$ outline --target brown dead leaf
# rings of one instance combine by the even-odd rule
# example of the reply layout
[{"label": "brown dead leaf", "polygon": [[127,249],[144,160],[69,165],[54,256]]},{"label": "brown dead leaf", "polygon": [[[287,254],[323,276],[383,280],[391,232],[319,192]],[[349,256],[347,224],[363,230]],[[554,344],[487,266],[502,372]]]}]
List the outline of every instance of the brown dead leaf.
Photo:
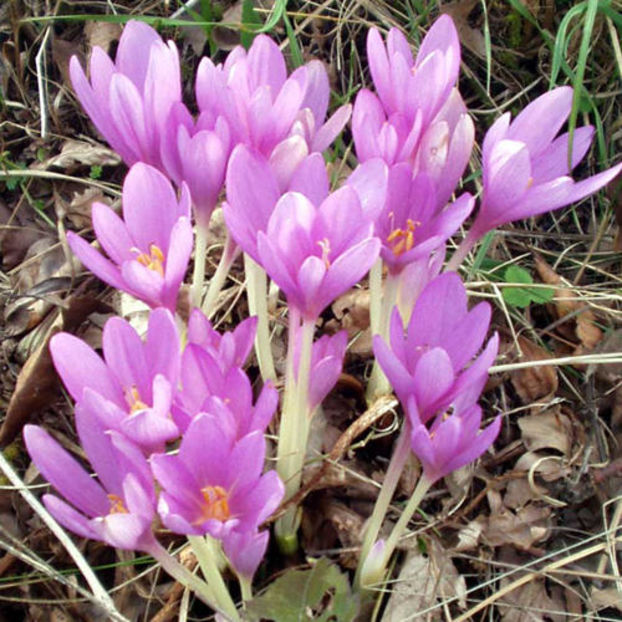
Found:
[{"label": "brown dead leaf", "polygon": [[489,489],[487,496],[491,511],[482,537],[490,546],[500,546],[509,544],[521,550],[531,550],[535,543],[543,541],[549,537],[550,533],[549,519],[552,509],[536,504],[530,504],[523,507],[514,512],[507,508],[502,502],[500,493]]},{"label": "brown dead leaf", "polygon": [[408,553],[396,582],[391,585],[391,594],[381,622],[401,622],[408,619],[414,619],[413,614],[426,611],[425,620],[443,620],[442,608],[437,606],[438,601],[457,598],[457,603],[463,610],[466,605],[466,580],[457,570],[449,554],[436,539],[430,538],[426,543],[426,556],[418,551]]},{"label": "brown dead leaf", "polygon": [[329,332],[336,332],[341,329],[347,330],[349,339],[354,339],[348,352],[362,356],[368,356],[372,354],[372,337],[370,327],[370,318],[369,314],[370,294],[368,289],[352,289],[338,298],[331,307],[337,321],[332,320],[327,323],[326,327]]},{"label": "brown dead leaf", "polygon": [[592,350],[603,338],[602,332],[596,324],[596,317],[592,311],[562,279],[546,262],[541,256],[535,254],[535,266],[543,282],[555,287],[555,298],[552,306],[556,319],[562,319],[568,316],[568,323],[563,323],[557,328],[567,337],[579,342],[582,351]]},{"label": "brown dead leaf", "polygon": [[96,46],[101,47],[107,54],[110,49],[111,43],[117,41],[121,35],[122,29],[120,24],[109,22],[87,21],[84,26],[84,32],[89,49]]},{"label": "brown dead leaf", "polygon": [[43,169],[47,169],[53,167],[61,168],[66,172],[70,172],[79,166],[118,166],[121,162],[120,156],[106,146],[97,143],[84,140],[66,139],[63,144],[60,153],[42,162],[38,162],[32,168]]},{"label": "brown dead leaf", "polygon": [[[524,404],[530,404],[536,401],[553,397],[558,390],[558,380],[556,367],[550,366],[532,367],[514,370],[511,374],[511,381],[519,397]],[[531,361],[546,360],[552,358],[546,350],[523,336],[518,336],[518,342],[523,355],[521,361]]]},{"label": "brown dead leaf", "polygon": [[459,1],[443,4],[441,12],[449,15],[453,20],[457,28],[461,44],[468,48],[470,51],[481,58],[486,58],[486,47],[484,35],[480,30],[472,27],[468,19],[475,6],[479,4],[479,0],[457,0]]},{"label": "brown dead leaf", "polygon": [[103,193],[100,189],[92,187],[87,187],[80,191],[74,191],[73,196],[69,204],[62,200],[60,196],[56,199],[61,203],[64,215],[71,223],[74,228],[79,230],[91,227],[92,204],[95,202],[105,202],[105,198]]},{"label": "brown dead leaf", "polygon": [[42,337],[39,345],[29,358],[18,375],[17,382],[3,422],[0,428],[0,447],[12,441],[34,414],[42,408],[49,404],[57,395],[57,378],[48,347],[49,341],[53,335],[62,330],[72,331],[92,312],[101,306],[100,302],[91,297],[73,297],[68,300],[64,309],[57,308],[50,320],[46,332]]},{"label": "brown dead leaf", "polygon": [[566,456],[570,455],[573,439],[573,429],[570,419],[556,409],[550,409],[540,414],[521,417],[518,422],[522,435],[522,439],[529,451],[536,451],[542,449],[554,449]]},{"label": "brown dead leaf", "polygon": [[[536,577],[526,584],[513,590],[499,599],[498,608],[503,622],[565,622],[568,618],[565,612],[565,604],[558,594],[548,595],[544,578]],[[515,580],[514,576],[501,579],[501,588]]]}]

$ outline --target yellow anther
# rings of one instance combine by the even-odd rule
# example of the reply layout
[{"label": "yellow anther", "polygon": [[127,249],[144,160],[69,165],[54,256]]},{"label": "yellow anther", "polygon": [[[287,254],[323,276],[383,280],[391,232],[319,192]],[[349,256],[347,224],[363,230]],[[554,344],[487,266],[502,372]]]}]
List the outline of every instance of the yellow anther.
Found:
[{"label": "yellow anther", "polygon": [[124,502],[122,498],[115,494],[108,494],[107,496],[109,500],[110,504],[110,514],[120,514],[118,513],[127,514],[128,511],[124,504]]},{"label": "yellow anther", "polygon": [[387,243],[391,245],[393,253],[397,256],[409,251],[414,247],[414,231],[422,224],[418,221],[413,221],[412,219],[408,219],[406,225],[406,229],[397,228],[392,231],[387,238]]},{"label": "yellow anther", "polygon": [[221,521],[225,521],[231,517],[228,501],[228,494],[226,490],[220,486],[207,486],[201,489],[205,504],[203,505],[201,517],[198,522],[203,522],[212,519]]},{"label": "yellow anther", "polygon": [[326,269],[330,268],[331,264],[329,257],[331,251],[330,246],[330,242],[326,237],[322,240],[316,242],[321,247],[322,251],[322,259],[325,265]]},{"label": "yellow anther", "polygon": [[130,414],[134,414],[135,412],[149,408],[149,406],[144,402],[142,400],[138,391],[137,387],[133,385],[126,394],[126,399],[130,408]]},{"label": "yellow anther", "polygon": [[149,248],[149,254],[140,252],[139,249],[131,249],[135,252],[139,253],[136,259],[139,263],[156,272],[161,276],[164,276],[164,254],[160,248],[156,244],[151,244]]},{"label": "yellow anther", "polygon": [[533,177],[529,177],[526,187],[526,189],[530,189],[533,185],[534,181],[534,178]]}]

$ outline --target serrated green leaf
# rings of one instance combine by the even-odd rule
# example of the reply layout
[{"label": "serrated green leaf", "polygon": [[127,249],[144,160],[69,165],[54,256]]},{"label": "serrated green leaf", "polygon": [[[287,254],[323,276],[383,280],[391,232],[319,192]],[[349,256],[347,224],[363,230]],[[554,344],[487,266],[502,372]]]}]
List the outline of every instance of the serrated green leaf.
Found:
[{"label": "serrated green leaf", "polygon": [[518,283],[531,284],[533,283],[533,279],[527,270],[515,265],[510,265],[505,271],[505,281],[509,283]]},{"label": "serrated green leaf", "polygon": [[308,570],[290,570],[270,585],[264,594],[247,603],[247,614],[251,620],[271,620],[275,622],[299,622],[303,620],[312,620],[319,622],[352,622],[357,614],[359,607],[358,597],[353,595],[347,576],[340,572],[339,568],[323,557]]}]

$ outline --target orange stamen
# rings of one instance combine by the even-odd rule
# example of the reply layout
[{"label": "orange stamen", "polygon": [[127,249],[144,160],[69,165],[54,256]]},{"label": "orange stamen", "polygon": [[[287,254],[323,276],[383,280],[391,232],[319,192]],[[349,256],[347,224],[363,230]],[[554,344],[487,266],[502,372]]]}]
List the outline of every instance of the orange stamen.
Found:
[{"label": "orange stamen", "polygon": [[107,496],[110,502],[110,514],[116,514],[120,513],[125,514],[129,513],[126,507],[125,507],[123,499],[117,495],[113,494],[108,494]]},{"label": "orange stamen", "polygon": [[126,399],[130,408],[130,414],[133,414],[138,411],[147,409],[149,407],[146,403],[142,401],[140,395],[136,386],[134,385],[129,390],[126,394]]},{"label": "orange stamen", "polygon": [[229,519],[231,515],[228,503],[228,494],[226,490],[220,486],[207,486],[201,489],[205,504],[202,509],[202,513],[199,523],[211,519],[222,521]]},{"label": "orange stamen", "polygon": [[317,242],[317,244],[321,247],[322,251],[322,259],[325,265],[326,269],[330,269],[331,263],[329,257],[331,251],[330,246],[330,241],[326,238]]},{"label": "orange stamen", "polygon": [[391,245],[393,253],[397,256],[409,251],[414,247],[414,231],[422,224],[418,221],[414,221],[411,219],[407,219],[406,229],[397,228],[392,231],[387,238],[387,243]]},{"label": "orange stamen", "polygon": [[151,244],[149,248],[149,254],[145,253],[140,253],[139,249],[133,249],[134,251],[139,253],[136,259],[140,264],[156,272],[161,276],[164,276],[164,254],[160,248],[156,244]]}]

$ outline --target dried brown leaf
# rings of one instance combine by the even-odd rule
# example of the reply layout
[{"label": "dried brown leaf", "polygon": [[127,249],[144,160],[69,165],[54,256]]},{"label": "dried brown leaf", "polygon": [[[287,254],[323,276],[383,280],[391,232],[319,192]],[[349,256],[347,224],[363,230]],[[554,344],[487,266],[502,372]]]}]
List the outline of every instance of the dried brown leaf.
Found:
[{"label": "dried brown leaf", "polygon": [[[544,578],[535,578],[528,583],[513,590],[499,599],[499,607],[501,618],[504,622],[565,622],[567,618],[565,611],[565,605],[558,594],[551,595],[547,592]],[[502,579],[501,584],[502,589],[506,584],[511,583],[514,577]]]},{"label": "dried brown leaf", "polygon": [[499,546],[510,544],[521,550],[530,550],[536,542],[541,542],[550,536],[549,517],[552,509],[535,504],[530,504],[513,512],[502,503],[500,493],[489,489],[487,495],[491,511],[483,535],[484,540],[490,545]]},{"label": "dried brown leaf", "polygon": [[[532,367],[514,370],[511,375],[511,381],[519,397],[524,404],[528,404],[546,398],[554,397],[558,387],[557,371],[555,366],[544,366]],[[552,358],[545,349],[522,336],[518,336],[518,340],[520,348],[523,354],[521,361],[533,361],[546,360]]]},{"label": "dried brown leaf", "polygon": [[97,46],[101,47],[107,54],[110,49],[111,43],[117,41],[121,35],[122,29],[121,25],[116,23],[110,22],[86,21],[84,28],[84,32],[87,42],[89,48]]},{"label": "dried brown leaf", "polygon": [[64,172],[70,171],[78,166],[116,166],[121,163],[121,159],[118,154],[106,146],[96,143],[83,140],[68,139],[63,142],[60,153],[40,163],[33,167],[39,169],[47,169],[53,167],[61,168]]},{"label": "dried brown leaf", "polygon": [[425,620],[442,620],[442,608],[437,606],[438,601],[457,598],[458,605],[463,609],[466,605],[466,582],[463,576],[459,574],[449,554],[436,539],[430,538],[426,543],[426,557],[418,551],[408,554],[396,582],[391,585],[391,595],[381,622],[401,622],[407,619],[414,619],[413,614],[426,611]]},{"label": "dried brown leaf", "polygon": [[518,422],[524,444],[531,451],[536,451],[542,449],[555,449],[568,457],[572,446],[573,436],[572,423],[567,416],[552,409],[540,414],[521,417]]},{"label": "dried brown leaf", "polygon": [[49,323],[46,333],[42,338],[40,344],[27,361],[18,375],[17,382],[3,422],[0,428],[0,447],[12,441],[34,414],[42,408],[49,404],[57,395],[57,378],[52,362],[48,347],[49,341],[53,335],[62,330],[72,331],[92,312],[100,306],[100,302],[91,297],[73,297],[67,301],[64,309],[57,308],[55,315]]},{"label": "dried brown leaf", "polygon": [[546,263],[542,257],[535,254],[535,266],[543,282],[555,287],[555,299],[552,307],[557,318],[562,319],[568,316],[569,327],[571,332],[570,337],[574,337],[585,350],[591,350],[602,340],[603,336],[602,332],[596,324],[596,317],[589,307],[577,296],[576,292],[565,284],[559,275]]},{"label": "dried brown leaf", "polygon": [[468,48],[471,52],[482,58],[486,58],[486,47],[484,35],[480,30],[472,27],[468,19],[475,6],[479,4],[479,0],[459,0],[459,1],[443,4],[441,11],[452,18],[457,28],[461,44]]},{"label": "dried brown leaf", "polygon": [[335,332],[340,329],[347,330],[349,339],[353,339],[349,352],[363,356],[369,356],[372,352],[372,337],[370,327],[370,317],[369,313],[370,297],[369,290],[356,288],[349,291],[338,298],[331,307],[334,314],[338,321],[327,323],[327,328]]}]

